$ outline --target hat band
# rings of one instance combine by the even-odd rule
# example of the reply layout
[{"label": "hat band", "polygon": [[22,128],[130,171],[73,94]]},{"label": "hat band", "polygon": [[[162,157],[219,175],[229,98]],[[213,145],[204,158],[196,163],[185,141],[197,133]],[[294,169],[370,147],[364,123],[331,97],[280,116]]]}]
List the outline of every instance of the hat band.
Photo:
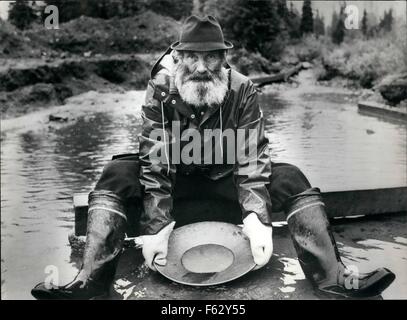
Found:
[{"label": "hat band", "polygon": [[222,50],[229,49],[233,48],[233,44],[227,41],[222,42],[177,42],[172,45],[171,48],[177,50],[181,50],[200,51],[205,51]]}]

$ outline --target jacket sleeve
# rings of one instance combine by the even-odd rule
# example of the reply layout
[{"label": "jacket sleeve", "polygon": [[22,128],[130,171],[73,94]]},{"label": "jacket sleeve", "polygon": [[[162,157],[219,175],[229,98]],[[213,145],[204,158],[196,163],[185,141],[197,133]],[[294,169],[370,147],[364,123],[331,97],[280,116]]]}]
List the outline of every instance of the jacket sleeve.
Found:
[{"label": "jacket sleeve", "polygon": [[[164,113],[164,108],[159,100],[154,98],[154,93],[155,85],[151,80],[147,87],[145,103],[142,107],[142,131],[139,138],[140,166],[140,182],[144,188],[144,192],[143,203],[144,209],[141,215],[140,225],[142,234],[155,234],[174,220],[171,215],[173,206],[172,193],[175,176],[175,165],[172,165],[169,156],[169,142],[171,138],[170,124]],[[164,131],[166,135],[164,140]]]},{"label": "jacket sleeve", "polygon": [[251,213],[255,213],[263,224],[267,225],[271,225],[271,201],[267,186],[270,182],[271,170],[271,164],[268,151],[268,140],[265,136],[263,115],[260,108],[258,100],[258,95],[252,84],[250,84],[242,104],[239,114],[237,135],[236,164],[234,170],[234,180],[237,188],[239,201],[243,215],[243,219]]}]

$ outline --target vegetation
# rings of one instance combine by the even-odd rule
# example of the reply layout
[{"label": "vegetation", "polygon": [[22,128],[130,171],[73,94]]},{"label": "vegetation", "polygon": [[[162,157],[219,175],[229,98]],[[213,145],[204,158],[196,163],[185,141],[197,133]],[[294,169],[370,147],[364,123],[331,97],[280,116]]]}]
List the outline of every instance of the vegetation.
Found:
[{"label": "vegetation", "polygon": [[313,15],[311,4],[311,0],[305,0],[303,4],[302,10],[301,27],[300,25],[301,34],[308,34],[314,32]]},{"label": "vegetation", "polygon": [[336,23],[332,25],[332,31],[333,29],[332,36],[332,42],[336,44],[340,44],[343,42],[345,35],[345,24],[344,26],[345,12],[344,14],[345,7],[343,4],[340,9],[340,12],[338,16],[336,16],[335,22]]},{"label": "vegetation", "polygon": [[[264,1],[230,0],[95,0],[67,1],[47,0],[43,2],[17,1],[11,5],[10,22],[19,29],[0,28],[0,56],[12,57],[41,55],[45,52],[50,56],[68,53],[81,55],[158,52],[164,49],[177,38],[181,20],[191,13],[202,15],[210,14],[216,16],[222,25],[226,38],[234,43],[236,49],[231,52],[230,62],[245,74],[274,72],[273,65],[279,63],[284,65],[293,64],[303,61],[321,61],[324,68],[320,79],[327,79],[337,75],[357,80],[363,87],[370,87],[386,74],[399,71],[407,65],[407,44],[400,31],[394,31],[394,19],[392,10],[386,11],[376,24],[366,10],[362,13],[360,30],[346,30],[344,24],[346,17],[344,4],[333,13],[331,26],[326,26],[323,17],[313,7],[313,2],[308,0],[303,3],[302,12],[297,11],[292,2],[288,5],[287,0]],[[33,23],[44,18],[43,9],[46,4],[55,4],[59,7],[60,21],[64,27],[52,33]]]},{"label": "vegetation", "polygon": [[23,0],[19,0],[10,4],[9,21],[19,29],[23,30],[28,28],[37,18],[34,9],[30,6],[28,2]]},{"label": "vegetation", "polygon": [[394,34],[390,34],[385,37],[365,40],[359,39],[353,39],[330,51],[324,51],[323,62],[328,73],[325,77],[341,76],[355,80],[363,87],[370,88],[386,75],[403,71],[407,71],[407,66],[405,54],[406,42],[405,36]]}]

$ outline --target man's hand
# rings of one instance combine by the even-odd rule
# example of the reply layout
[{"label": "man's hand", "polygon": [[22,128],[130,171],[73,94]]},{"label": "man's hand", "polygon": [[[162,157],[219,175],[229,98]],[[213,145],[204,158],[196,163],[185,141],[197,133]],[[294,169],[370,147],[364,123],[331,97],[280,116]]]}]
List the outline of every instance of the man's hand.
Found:
[{"label": "man's hand", "polygon": [[174,227],[175,223],[176,222],[172,222],[161,230],[155,235],[145,235],[140,237],[142,240],[143,246],[142,253],[147,264],[150,269],[156,271],[156,269],[153,262],[161,266],[165,266],[167,262],[166,258],[168,250],[168,243],[169,237]]},{"label": "man's hand", "polygon": [[253,269],[256,270],[264,266],[268,262],[272,255],[273,251],[272,231],[272,227],[262,224],[255,213],[250,213],[243,221],[244,226],[242,230],[246,235],[249,238],[253,257],[257,266]]}]

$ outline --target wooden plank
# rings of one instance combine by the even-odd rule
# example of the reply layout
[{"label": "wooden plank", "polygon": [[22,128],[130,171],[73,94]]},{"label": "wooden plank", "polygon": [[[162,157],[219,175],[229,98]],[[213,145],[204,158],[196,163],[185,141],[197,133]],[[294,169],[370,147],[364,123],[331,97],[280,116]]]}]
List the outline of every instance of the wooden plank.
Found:
[{"label": "wooden plank", "polygon": [[[393,213],[407,211],[407,186],[401,187],[343,191],[337,191],[327,192],[322,194],[328,214],[330,218],[337,218],[361,215],[369,215]],[[75,236],[86,235],[87,213],[88,205],[87,203],[88,193],[74,194],[75,226]],[[286,219],[283,212],[273,214],[273,221],[283,221]],[[126,232],[130,237],[135,235],[135,229],[130,229]]]},{"label": "wooden plank", "polygon": [[407,121],[407,108],[397,107],[392,107],[384,104],[380,104],[375,102],[369,101],[360,101],[359,103],[358,101],[358,106],[359,110],[363,111],[367,111],[373,113],[383,115],[388,115],[402,119],[406,119]]}]

